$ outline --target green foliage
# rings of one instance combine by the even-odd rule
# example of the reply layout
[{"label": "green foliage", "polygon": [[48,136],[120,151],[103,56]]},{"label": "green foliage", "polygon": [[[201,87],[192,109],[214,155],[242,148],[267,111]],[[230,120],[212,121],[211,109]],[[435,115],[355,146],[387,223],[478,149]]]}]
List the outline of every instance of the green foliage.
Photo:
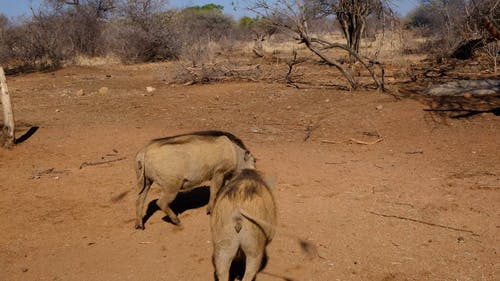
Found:
[{"label": "green foliage", "polygon": [[196,6],[187,8],[181,11],[178,24],[185,29],[185,33],[190,35],[185,38],[197,38],[197,40],[203,39],[216,40],[216,41],[228,36],[235,30],[236,24],[232,17],[222,13],[223,6],[212,4],[208,4],[203,6]]},{"label": "green foliage", "polygon": [[246,16],[245,16],[241,18],[240,19],[238,24],[240,28],[246,29],[250,29],[256,25],[260,20],[260,18],[259,17],[253,18]]},{"label": "green foliage", "polygon": [[222,5],[219,5],[211,3],[201,6],[194,6],[184,9],[185,11],[200,12],[211,12],[222,13],[222,12],[224,8]]},{"label": "green foliage", "polygon": [[431,25],[433,21],[429,8],[423,6],[419,6],[412,11],[407,15],[405,23],[405,27],[409,28],[418,27],[423,27]]}]

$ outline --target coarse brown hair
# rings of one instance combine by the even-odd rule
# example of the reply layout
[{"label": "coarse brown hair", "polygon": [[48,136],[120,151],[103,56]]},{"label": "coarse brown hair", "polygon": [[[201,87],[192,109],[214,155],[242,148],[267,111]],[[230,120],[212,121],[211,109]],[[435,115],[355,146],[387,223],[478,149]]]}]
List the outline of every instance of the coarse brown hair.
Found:
[{"label": "coarse brown hair", "polygon": [[161,145],[174,144],[181,144],[189,142],[191,140],[191,136],[195,137],[199,136],[200,137],[218,137],[225,136],[232,142],[244,150],[249,151],[241,139],[228,132],[215,130],[211,130],[207,131],[200,131],[177,135],[160,138],[154,139],[150,142],[157,143]]}]

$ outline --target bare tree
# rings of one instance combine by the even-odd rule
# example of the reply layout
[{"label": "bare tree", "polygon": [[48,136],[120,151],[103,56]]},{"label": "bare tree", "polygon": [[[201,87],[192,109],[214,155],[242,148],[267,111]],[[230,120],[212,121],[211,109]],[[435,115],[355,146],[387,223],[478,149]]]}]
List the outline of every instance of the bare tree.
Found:
[{"label": "bare tree", "polygon": [[316,2],[319,10],[318,12],[320,15],[329,16],[334,15],[340,26],[347,43],[348,47],[358,53],[360,49],[361,39],[366,27],[367,20],[369,16],[373,15],[377,17],[381,17],[388,16],[393,17],[393,12],[389,4],[388,0],[308,0],[311,2]]},{"label": "bare tree", "polygon": [[4,147],[11,148],[15,143],[15,132],[14,134],[15,127],[14,122],[14,118],[11,101],[7,85],[4,70],[0,65],[0,79],[1,97],[2,105],[3,109],[4,123],[2,131],[2,144]]},{"label": "bare tree", "polygon": [[266,1],[257,0],[255,6],[250,9],[268,20],[268,24],[278,27],[287,32],[292,32],[300,44],[304,44],[312,52],[323,60],[327,64],[333,66],[338,69],[349,83],[351,88],[356,89],[359,85],[350,71],[334,58],[327,55],[326,50],[334,48],[344,50],[351,56],[362,64],[369,72],[377,88],[384,90],[383,80],[379,80],[376,75],[373,68],[373,64],[369,65],[356,51],[347,45],[329,42],[325,40],[311,36],[308,26],[310,20],[314,18],[317,13],[313,10],[317,8],[309,1],[278,0],[271,4]]}]

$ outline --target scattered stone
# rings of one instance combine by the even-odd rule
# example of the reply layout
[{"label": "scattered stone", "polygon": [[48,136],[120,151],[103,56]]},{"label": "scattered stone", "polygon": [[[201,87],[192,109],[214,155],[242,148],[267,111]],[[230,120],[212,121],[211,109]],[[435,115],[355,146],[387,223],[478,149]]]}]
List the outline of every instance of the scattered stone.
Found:
[{"label": "scattered stone", "polygon": [[80,97],[85,95],[85,94],[83,89],[78,90],[75,94],[76,96],[80,96]]},{"label": "scattered stone", "polygon": [[149,94],[150,93],[156,90],[154,87],[148,86],[147,88],[146,86],[146,90]]},{"label": "scattered stone", "polygon": [[98,93],[102,95],[105,95],[109,93],[109,88],[107,87],[101,87],[100,89],[99,87]]},{"label": "scattered stone", "polygon": [[383,107],[382,105],[377,105],[376,108],[376,110],[380,110],[384,108]]}]

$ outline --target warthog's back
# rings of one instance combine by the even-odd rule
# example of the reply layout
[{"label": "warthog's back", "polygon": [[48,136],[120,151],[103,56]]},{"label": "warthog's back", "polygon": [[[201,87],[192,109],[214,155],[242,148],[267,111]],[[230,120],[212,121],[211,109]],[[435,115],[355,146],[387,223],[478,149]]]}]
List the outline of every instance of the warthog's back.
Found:
[{"label": "warthog's back", "polygon": [[146,174],[160,185],[167,185],[174,181],[184,180],[189,187],[210,179],[213,174],[217,171],[232,170],[237,164],[237,156],[234,143],[224,136],[217,137],[195,136],[186,135],[173,139],[158,141],[154,141],[147,146],[144,152],[144,165]]},{"label": "warthog's back", "polygon": [[236,145],[242,148],[243,150],[248,151],[242,140],[230,133],[222,131],[217,131],[214,130],[210,131],[205,131],[195,132],[187,134],[184,134],[155,139],[151,143],[166,144],[181,144],[189,142],[195,139],[209,141],[212,139],[216,139],[220,137],[225,137],[227,138]]}]

